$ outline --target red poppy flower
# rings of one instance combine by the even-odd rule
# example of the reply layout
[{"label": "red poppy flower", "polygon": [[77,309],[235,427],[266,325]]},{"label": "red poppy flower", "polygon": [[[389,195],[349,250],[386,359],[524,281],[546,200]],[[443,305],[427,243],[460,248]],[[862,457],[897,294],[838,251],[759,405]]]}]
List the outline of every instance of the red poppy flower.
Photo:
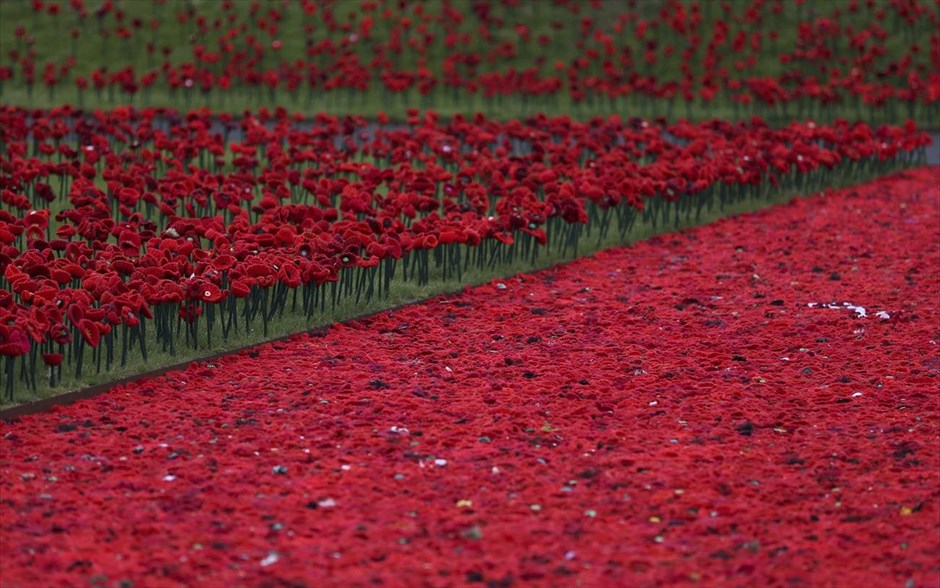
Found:
[{"label": "red poppy flower", "polygon": [[230,287],[233,295],[237,298],[245,298],[250,294],[251,290],[251,286],[247,282],[240,280],[233,280]]},{"label": "red poppy flower", "polygon": [[214,258],[211,263],[214,268],[219,271],[224,271],[232,268],[236,264],[236,259],[232,255],[226,254],[221,254]]},{"label": "red poppy flower", "polygon": [[63,356],[59,353],[44,353],[42,356],[44,363],[49,366],[59,366],[62,362]]},{"label": "red poppy flower", "polygon": [[219,287],[211,283],[205,282],[198,286],[198,298],[205,302],[212,303],[218,302],[223,298],[223,294]]},{"label": "red poppy flower", "polygon": [[31,347],[29,339],[24,331],[15,326],[0,325],[0,355],[16,357],[28,353]]},{"label": "red poppy flower", "polygon": [[373,257],[360,258],[356,261],[356,266],[365,268],[374,267],[379,266],[380,260],[377,256],[371,256]]},{"label": "red poppy flower", "polygon": [[81,319],[78,323],[78,329],[84,341],[92,347],[97,347],[100,341],[101,329],[99,324],[87,319]]},{"label": "red poppy flower", "polygon": [[61,323],[52,324],[50,331],[52,340],[61,345],[68,345],[72,340],[72,335],[71,330]]},{"label": "red poppy flower", "polygon": [[279,280],[290,288],[295,288],[301,285],[302,279],[301,270],[295,265],[293,263],[285,262],[281,267],[279,273]]}]

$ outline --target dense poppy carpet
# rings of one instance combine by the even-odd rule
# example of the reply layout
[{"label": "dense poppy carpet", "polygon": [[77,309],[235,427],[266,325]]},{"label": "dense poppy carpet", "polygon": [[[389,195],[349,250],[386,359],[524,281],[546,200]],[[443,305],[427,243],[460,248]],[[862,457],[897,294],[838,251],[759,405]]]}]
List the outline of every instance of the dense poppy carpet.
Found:
[{"label": "dense poppy carpet", "polygon": [[940,580],[940,465],[938,404],[940,262],[938,169],[933,167],[611,251],[539,274],[520,276],[273,345],[111,391],[95,399],[2,426],[0,528],[2,585],[233,586],[485,585],[936,586]]}]

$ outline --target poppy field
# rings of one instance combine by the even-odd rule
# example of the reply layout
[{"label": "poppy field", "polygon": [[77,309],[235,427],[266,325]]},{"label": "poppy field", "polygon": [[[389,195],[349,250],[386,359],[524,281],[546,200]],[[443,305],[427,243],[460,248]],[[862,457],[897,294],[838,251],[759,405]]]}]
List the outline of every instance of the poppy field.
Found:
[{"label": "poppy field", "polygon": [[820,190],[840,174],[856,178],[918,163],[930,138],[913,128],[802,124],[774,130],[762,122],[677,124],[595,119],[587,123],[544,117],[501,123],[479,118],[442,121],[432,113],[415,114],[402,129],[371,128],[364,119],[322,117],[302,127],[284,112],[223,120],[214,133],[215,115],[126,108],[83,116],[67,108],[36,112],[11,107],[1,112],[4,179],[0,261],[7,286],[0,300],[0,337],[6,400],[15,401],[15,390],[36,390],[40,382],[54,388],[64,373],[80,378],[84,370],[100,372],[148,357],[148,350],[207,349],[239,332],[268,337],[269,322],[287,312],[311,322],[347,298],[366,306],[399,283],[427,284],[431,277],[462,280],[464,270],[491,269],[520,260],[535,262],[541,253],[576,254],[579,247],[598,247],[611,234],[624,240],[639,216],[656,226],[695,218],[705,210],[760,198],[771,190],[793,193]]},{"label": "poppy field", "polygon": [[0,100],[17,105],[139,106],[210,107],[237,112],[264,106],[344,115],[352,111],[373,116],[385,111],[402,121],[409,106],[449,113],[482,112],[491,116],[523,117],[535,111],[584,116],[628,113],[632,116],[743,119],[755,115],[784,124],[793,118],[831,121],[840,117],[898,124],[909,118],[925,126],[940,117],[940,10],[935,0],[551,0],[536,3],[522,0],[401,2],[390,0],[224,0],[218,1],[25,0],[0,4]]},{"label": "poppy field", "polygon": [[522,274],[449,295],[120,387],[102,396],[0,425],[4,583],[9,585],[486,586],[826,585],[935,586],[940,581],[936,380],[940,365],[938,320],[940,192],[935,169],[922,169],[602,253],[536,274]]},{"label": "poppy field", "polygon": [[0,7],[0,586],[119,587],[526,586],[723,586],[940,587],[940,165],[940,0],[10,0]]}]

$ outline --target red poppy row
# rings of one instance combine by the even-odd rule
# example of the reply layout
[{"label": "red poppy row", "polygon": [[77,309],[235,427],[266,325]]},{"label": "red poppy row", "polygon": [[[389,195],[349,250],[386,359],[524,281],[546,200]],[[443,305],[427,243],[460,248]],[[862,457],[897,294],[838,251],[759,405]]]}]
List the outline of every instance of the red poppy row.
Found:
[{"label": "red poppy row", "polygon": [[[936,0],[851,0],[820,5],[798,0],[756,0],[750,3],[668,0],[653,14],[630,2],[612,16],[607,2],[560,1],[539,8],[553,15],[548,30],[534,30],[518,0],[406,5],[388,0],[362,0],[354,11],[346,4],[300,2],[223,2],[209,11],[189,2],[171,16],[161,1],[142,13],[106,0],[92,13],[82,0],[72,0],[67,10],[56,1],[32,0],[33,22],[66,20],[72,25],[73,51],[62,63],[49,58],[49,51],[58,51],[59,41],[34,38],[26,24],[19,24],[6,44],[6,63],[0,66],[0,86],[8,79],[32,89],[39,81],[52,93],[64,83],[114,96],[122,102],[155,88],[184,95],[241,89],[269,101],[269,92],[284,91],[295,100],[337,90],[437,94],[456,104],[474,95],[538,97],[566,95],[574,101],[642,96],[706,103],[721,97],[742,108],[771,107],[798,114],[818,113],[835,103],[878,109],[895,102],[936,112],[940,98],[940,18]],[[182,58],[170,45],[157,46],[171,26],[189,37],[192,53]],[[75,59],[82,42],[101,46],[108,63],[94,63],[94,58]],[[786,15],[796,10],[795,30],[778,30]],[[148,66],[142,71],[137,53],[146,51]],[[109,50],[110,37],[117,37],[121,51]],[[282,42],[300,36],[306,44]]]},{"label": "red poppy row", "polygon": [[16,385],[13,359],[22,355],[21,384],[34,386],[39,355],[50,367],[65,362],[81,374],[84,348],[90,345],[96,370],[106,369],[136,353],[146,357],[148,341],[173,354],[178,344],[212,345],[212,338],[261,326],[287,311],[307,317],[348,298],[360,304],[387,293],[396,280],[462,279],[464,272],[537,257],[544,250],[567,255],[588,239],[591,247],[602,244],[612,227],[625,236],[639,216],[653,225],[697,216],[707,207],[760,197],[773,190],[811,191],[831,184],[834,170],[848,170],[855,177],[920,162],[929,139],[912,126],[871,128],[862,124],[795,124],[776,131],[760,121],[668,124],[637,119],[595,119],[585,123],[541,116],[503,123],[482,118],[440,121],[434,113],[413,113],[407,126],[383,128],[358,119],[321,116],[304,123],[282,111],[247,114],[239,120],[201,110],[183,115],[168,109],[81,112],[67,107],[46,111],[0,108],[0,180],[0,355],[6,356],[7,393]]}]

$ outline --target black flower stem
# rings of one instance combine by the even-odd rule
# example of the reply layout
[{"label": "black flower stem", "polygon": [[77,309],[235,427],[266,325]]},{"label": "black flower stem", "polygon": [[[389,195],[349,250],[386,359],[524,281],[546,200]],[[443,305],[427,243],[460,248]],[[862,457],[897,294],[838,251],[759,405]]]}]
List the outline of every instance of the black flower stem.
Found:
[{"label": "black flower stem", "polygon": [[102,345],[101,347],[100,343],[97,347],[93,347],[93,351],[94,357],[96,364],[96,374],[100,374],[101,372]]},{"label": "black flower stem", "polygon": [[137,328],[137,332],[139,339],[139,345],[142,356],[145,362],[147,361],[146,334],[146,320],[142,318],[139,323]]},{"label": "black flower stem", "polygon": [[76,365],[75,375],[76,379],[80,378],[82,373],[82,368],[84,348],[84,340],[78,340],[76,347],[76,352],[75,367]]},{"label": "black flower stem", "polygon": [[204,303],[205,309],[207,328],[207,347],[211,349],[212,347],[212,332],[214,324],[214,311],[215,305],[211,303]]},{"label": "black flower stem", "polygon": [[128,328],[126,324],[122,324],[121,329],[121,339],[122,343],[121,360],[121,365],[123,368],[126,364],[128,349]]},{"label": "black flower stem", "polygon": [[13,390],[14,380],[15,358],[11,356],[7,356],[5,362],[6,382],[7,400],[14,400]]}]

